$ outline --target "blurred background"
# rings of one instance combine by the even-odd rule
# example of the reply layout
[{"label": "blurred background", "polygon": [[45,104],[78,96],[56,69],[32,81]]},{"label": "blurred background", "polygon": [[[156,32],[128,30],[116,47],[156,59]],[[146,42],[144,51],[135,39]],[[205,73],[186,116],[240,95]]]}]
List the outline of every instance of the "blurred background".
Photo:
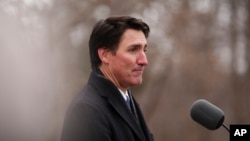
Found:
[{"label": "blurred background", "polygon": [[120,0],[0,0],[0,141],[58,141],[66,108],[73,96],[77,94],[86,82],[91,71],[88,52],[88,39],[94,23],[111,15],[128,15],[140,18],[147,22],[152,29],[148,41],[149,47],[147,53],[149,64],[144,75],[144,81],[141,86],[133,88],[133,94],[139,102],[149,126],[154,135],[155,141],[178,141],[182,140],[191,141],[214,141],[229,140],[229,133],[221,127],[216,131],[210,131],[191,120],[189,112],[192,103],[198,99],[204,98],[221,108],[225,113],[225,124],[250,124],[250,113],[248,107],[250,107],[250,47],[250,0],[128,0],[124,1]]}]

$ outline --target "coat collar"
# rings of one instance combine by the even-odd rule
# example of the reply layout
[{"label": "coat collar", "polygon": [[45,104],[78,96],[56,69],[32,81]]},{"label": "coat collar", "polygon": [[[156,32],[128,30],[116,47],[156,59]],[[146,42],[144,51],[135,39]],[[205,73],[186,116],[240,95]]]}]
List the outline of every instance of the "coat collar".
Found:
[{"label": "coat collar", "polygon": [[103,97],[106,97],[108,102],[110,103],[110,104],[116,111],[125,121],[135,133],[141,141],[142,140],[146,140],[142,130],[141,129],[140,125],[137,123],[137,119],[131,114],[124,100],[117,87],[109,80],[104,77],[100,70],[93,70],[91,74],[88,83],[93,86],[97,89],[99,94]]}]

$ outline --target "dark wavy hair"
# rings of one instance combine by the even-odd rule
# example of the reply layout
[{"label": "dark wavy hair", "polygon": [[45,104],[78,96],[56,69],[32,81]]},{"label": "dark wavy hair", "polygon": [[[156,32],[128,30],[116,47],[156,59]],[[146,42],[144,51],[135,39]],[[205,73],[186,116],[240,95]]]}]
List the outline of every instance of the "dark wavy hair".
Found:
[{"label": "dark wavy hair", "polygon": [[91,65],[92,70],[97,69],[101,65],[101,61],[98,54],[98,49],[100,48],[104,48],[109,50],[113,53],[115,54],[118,47],[118,45],[123,34],[126,30],[127,29],[133,29],[138,30],[143,32],[146,38],[148,37],[150,30],[149,26],[144,22],[140,19],[128,16],[113,16],[103,20],[101,20],[95,24],[89,39],[89,49]]}]

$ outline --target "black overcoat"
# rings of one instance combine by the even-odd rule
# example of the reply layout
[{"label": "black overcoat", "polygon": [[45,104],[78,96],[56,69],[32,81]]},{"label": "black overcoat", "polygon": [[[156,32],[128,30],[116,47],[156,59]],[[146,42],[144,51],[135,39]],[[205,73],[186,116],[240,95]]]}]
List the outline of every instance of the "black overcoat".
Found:
[{"label": "black overcoat", "polygon": [[104,77],[101,72],[96,70],[91,73],[88,83],[84,86],[83,90],[76,96],[72,102],[67,112],[63,127],[61,137],[61,141],[153,141],[153,137],[148,128],[146,124],[141,111],[139,107],[134,98],[133,98],[136,115],[132,114],[128,108],[126,104],[124,99],[115,85]]}]

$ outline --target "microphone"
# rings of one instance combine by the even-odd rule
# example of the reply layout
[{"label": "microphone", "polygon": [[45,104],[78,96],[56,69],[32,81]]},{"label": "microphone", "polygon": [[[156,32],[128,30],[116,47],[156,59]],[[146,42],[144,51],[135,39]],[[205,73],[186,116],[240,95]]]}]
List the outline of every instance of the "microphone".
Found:
[{"label": "microphone", "polygon": [[224,113],[221,109],[204,99],[199,99],[192,104],[190,113],[193,120],[197,122],[203,126],[210,130],[215,130],[222,126],[229,131],[229,129],[223,124],[224,120]]}]

